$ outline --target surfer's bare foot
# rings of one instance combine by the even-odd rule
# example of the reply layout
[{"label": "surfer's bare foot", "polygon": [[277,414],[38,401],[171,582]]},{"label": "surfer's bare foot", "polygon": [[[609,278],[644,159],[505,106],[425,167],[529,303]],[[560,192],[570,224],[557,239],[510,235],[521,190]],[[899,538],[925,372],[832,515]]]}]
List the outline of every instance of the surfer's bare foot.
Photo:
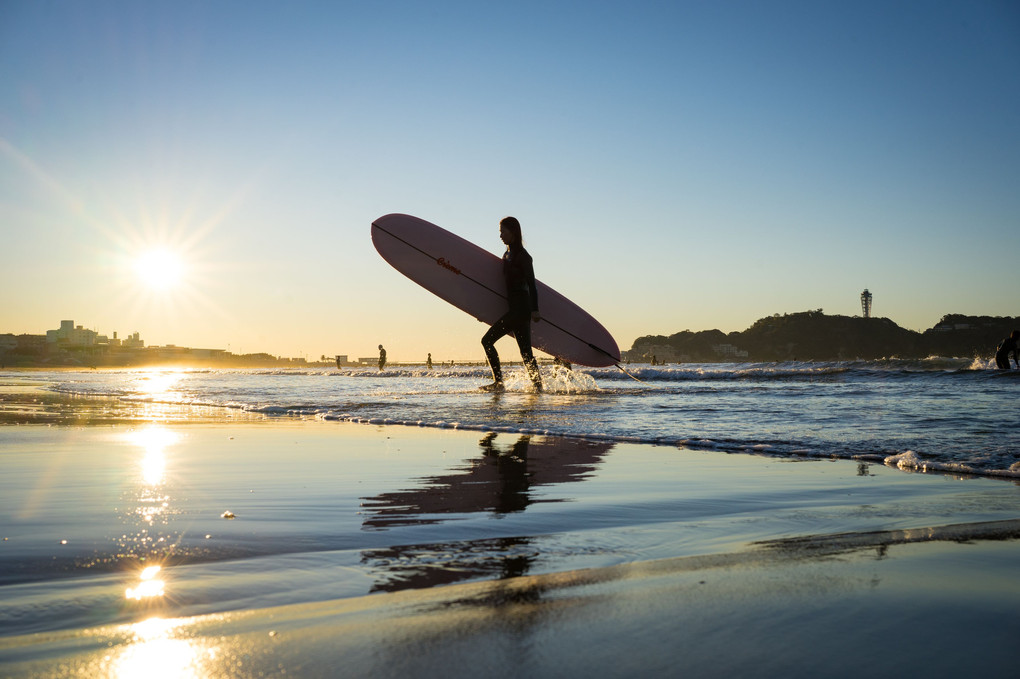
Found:
[{"label": "surfer's bare foot", "polygon": [[505,389],[503,382],[499,381],[494,381],[493,383],[486,385],[481,386],[479,390],[490,392],[503,392]]}]

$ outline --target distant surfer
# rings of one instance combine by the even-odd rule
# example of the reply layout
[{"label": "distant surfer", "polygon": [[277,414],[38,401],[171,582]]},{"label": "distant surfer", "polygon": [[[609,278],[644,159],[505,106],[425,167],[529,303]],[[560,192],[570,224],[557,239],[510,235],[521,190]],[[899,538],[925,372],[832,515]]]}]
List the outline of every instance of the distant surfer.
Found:
[{"label": "distant surfer", "polygon": [[379,361],[378,366],[380,371],[383,371],[386,363],[386,351],[381,343],[378,347],[379,351]]},{"label": "distant surfer", "polygon": [[496,340],[511,333],[517,341],[522,358],[536,391],[542,391],[542,382],[537,363],[533,355],[531,345],[531,323],[540,321],[537,290],[533,267],[533,260],[523,246],[520,221],[513,217],[506,217],[500,221],[500,237],[506,248],[502,261],[503,274],[508,302],[508,311],[492,325],[481,340],[493,375],[493,383],[481,388],[488,391],[502,391],[504,387],[500,360],[495,345]]},{"label": "distant surfer", "polygon": [[427,370],[431,371],[433,368],[433,364],[432,360],[431,353],[428,353],[427,358],[426,364],[427,366]]},{"label": "distant surfer", "polygon": [[1020,336],[1020,330],[1014,329],[1009,336],[1001,342],[997,348],[995,358],[998,369],[1010,369],[1009,356],[1011,353],[1018,369],[1020,369]]}]

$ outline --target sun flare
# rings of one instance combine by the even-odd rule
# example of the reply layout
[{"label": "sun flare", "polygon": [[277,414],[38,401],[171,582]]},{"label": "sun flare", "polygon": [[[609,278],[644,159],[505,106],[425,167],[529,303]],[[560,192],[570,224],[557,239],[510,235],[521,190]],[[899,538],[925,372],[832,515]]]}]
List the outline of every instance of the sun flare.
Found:
[{"label": "sun flare", "polygon": [[185,270],[184,262],[177,253],[164,249],[146,251],[135,260],[134,269],[140,280],[150,289],[164,291],[177,287],[182,281]]}]

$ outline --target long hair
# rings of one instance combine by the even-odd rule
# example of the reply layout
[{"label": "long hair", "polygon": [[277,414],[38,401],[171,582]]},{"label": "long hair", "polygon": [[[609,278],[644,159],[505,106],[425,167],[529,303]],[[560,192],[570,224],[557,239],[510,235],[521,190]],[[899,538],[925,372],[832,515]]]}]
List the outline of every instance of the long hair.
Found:
[{"label": "long hair", "polygon": [[517,218],[510,216],[506,216],[500,222],[500,226],[507,228],[510,232],[514,234],[517,245],[523,245],[523,241],[520,223]]}]

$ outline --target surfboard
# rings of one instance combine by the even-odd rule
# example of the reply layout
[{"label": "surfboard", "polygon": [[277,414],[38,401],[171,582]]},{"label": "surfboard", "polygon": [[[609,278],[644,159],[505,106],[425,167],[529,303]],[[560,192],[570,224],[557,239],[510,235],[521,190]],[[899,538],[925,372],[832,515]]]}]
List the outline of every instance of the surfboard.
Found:
[{"label": "surfboard", "polygon": [[[394,268],[427,290],[484,323],[492,324],[508,311],[501,258],[455,234],[425,220],[405,214],[387,214],[373,221],[371,230],[373,243],[380,255]],[[613,337],[598,321],[576,304],[540,281],[536,280],[541,321],[532,324],[532,347],[568,362],[593,367],[611,366],[620,363],[620,351]]]}]

